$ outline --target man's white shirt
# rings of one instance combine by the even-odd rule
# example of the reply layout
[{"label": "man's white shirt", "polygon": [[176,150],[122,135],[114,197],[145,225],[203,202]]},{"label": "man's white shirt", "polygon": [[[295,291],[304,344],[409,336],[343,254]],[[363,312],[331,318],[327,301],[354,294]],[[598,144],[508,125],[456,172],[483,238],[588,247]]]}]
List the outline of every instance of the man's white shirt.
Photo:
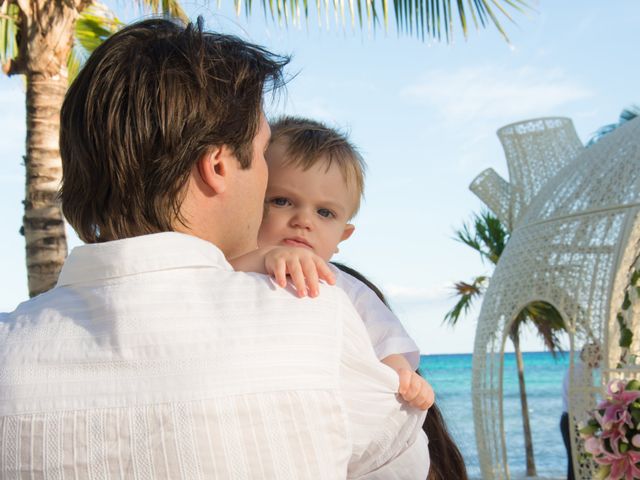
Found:
[{"label": "man's white shirt", "polygon": [[289,291],[278,288],[264,275],[234,272],[220,251],[209,242],[177,233],[164,233],[75,248],[67,260],[56,288],[18,306],[14,312],[0,315],[0,478],[101,479],[111,478],[162,479],[337,479],[341,478],[426,479],[429,463],[426,437],[421,430],[424,413],[406,406],[396,397],[397,374],[377,360],[361,320],[341,289],[324,287],[317,299],[298,299]]}]

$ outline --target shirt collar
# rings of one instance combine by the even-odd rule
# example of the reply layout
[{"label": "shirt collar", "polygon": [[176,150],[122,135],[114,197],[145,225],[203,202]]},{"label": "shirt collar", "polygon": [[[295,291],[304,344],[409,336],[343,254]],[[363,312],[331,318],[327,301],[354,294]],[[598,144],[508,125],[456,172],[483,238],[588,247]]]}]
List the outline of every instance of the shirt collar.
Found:
[{"label": "shirt collar", "polygon": [[221,251],[214,244],[191,235],[174,232],[164,232],[96,244],[88,244],[74,248],[64,263],[56,286],[63,286],[83,282],[97,281],[141,273],[179,268],[198,267],[220,268],[226,270],[233,270]]}]

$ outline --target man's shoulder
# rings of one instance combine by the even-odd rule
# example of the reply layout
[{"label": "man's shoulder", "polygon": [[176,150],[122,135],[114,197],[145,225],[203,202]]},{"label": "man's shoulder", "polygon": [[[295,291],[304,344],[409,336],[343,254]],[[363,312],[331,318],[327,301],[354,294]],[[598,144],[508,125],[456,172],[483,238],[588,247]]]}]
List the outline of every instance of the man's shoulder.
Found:
[{"label": "man's shoulder", "polygon": [[309,305],[311,308],[314,304],[323,305],[351,304],[348,297],[342,289],[320,282],[319,289],[319,294],[316,298],[299,297],[297,292],[293,285],[289,282],[285,288],[279,286],[267,275],[255,273],[233,272],[231,279],[246,288],[248,292],[254,293],[264,299],[265,302],[273,302],[277,303],[288,302],[294,304]]}]

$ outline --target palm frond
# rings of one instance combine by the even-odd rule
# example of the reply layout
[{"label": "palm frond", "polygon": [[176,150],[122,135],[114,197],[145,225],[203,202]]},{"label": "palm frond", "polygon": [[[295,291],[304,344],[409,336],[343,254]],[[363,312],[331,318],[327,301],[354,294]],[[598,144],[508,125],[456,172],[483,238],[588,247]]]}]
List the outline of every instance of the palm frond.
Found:
[{"label": "palm frond", "polygon": [[455,238],[459,241],[470,247],[478,252],[482,255],[484,255],[483,247],[478,240],[475,231],[471,232],[471,227],[465,223],[460,230],[455,231]]},{"label": "palm frond", "polygon": [[489,277],[485,276],[477,276],[469,283],[462,281],[455,283],[453,287],[454,292],[453,296],[458,298],[458,300],[451,310],[445,314],[443,322],[453,326],[457,323],[461,316],[466,315],[476,299],[482,296],[487,287]]},{"label": "palm frond", "polygon": [[0,66],[6,65],[9,61],[18,55],[18,49],[17,36],[18,32],[19,8],[15,3],[7,1],[0,2]]},{"label": "palm frond", "polygon": [[[486,27],[492,24],[508,42],[508,37],[502,25],[503,19],[513,23],[512,13],[524,13],[532,9],[528,1],[520,0],[456,0],[454,8],[451,0],[393,0],[392,8],[389,7],[389,0],[349,0],[349,13],[352,26],[357,21],[361,28],[364,26],[364,15],[368,24],[375,28],[380,22],[379,11],[385,30],[388,26],[391,10],[395,18],[395,23],[398,33],[416,37],[423,40],[427,38],[440,40],[444,39],[448,42],[452,41],[454,28],[454,15],[457,15],[463,35],[467,38],[471,24],[477,29]],[[300,0],[289,0],[292,8],[281,8],[281,0],[262,0],[262,8],[271,12],[272,17],[277,17],[279,22],[295,24],[299,23],[295,13],[300,11]],[[324,0],[316,0],[316,6],[318,21],[322,20],[322,10],[328,18],[330,7],[342,24],[346,23],[344,4],[344,0],[331,2]],[[251,10],[252,0],[233,0],[237,10],[240,10],[240,4],[244,4],[245,10]],[[308,17],[307,0],[303,0],[304,17]],[[159,0],[148,0],[149,3],[157,3]],[[285,7],[288,0],[284,0]],[[473,21],[469,22],[470,17]]]},{"label": "palm frond", "polygon": [[476,217],[475,225],[477,238],[484,244],[487,258],[496,265],[505,248],[509,236],[506,229],[498,218],[486,210]]},{"label": "palm frond", "polygon": [[620,126],[629,121],[639,116],[640,116],[640,106],[636,105],[632,105],[623,109],[619,116],[618,122],[606,125],[600,128],[595,132],[585,146],[589,147],[593,145]]},{"label": "palm frond", "polygon": [[509,233],[500,220],[488,211],[484,211],[479,214],[474,214],[471,224],[463,223],[462,229],[455,231],[455,238],[480,253],[482,259],[487,259],[494,265],[497,263],[505,248],[509,237]]},{"label": "palm frond", "polygon": [[73,81],[79,70],[88,57],[100,44],[124,25],[109,8],[99,2],[95,2],[82,11],[75,25],[75,37],[74,46],[67,62],[67,66],[69,73],[69,82]]},{"label": "palm frond", "polygon": [[[177,18],[187,22],[189,21],[189,17],[184,10],[179,0],[136,0],[136,3],[144,10],[150,11],[155,14],[161,14],[167,17]],[[250,10],[251,0],[245,0]],[[236,0],[236,8],[239,8],[239,2]],[[240,12],[237,9],[238,15]]]},{"label": "palm frond", "polygon": [[535,330],[538,336],[542,339],[545,346],[551,353],[555,357],[558,352],[562,352],[560,340],[560,334],[566,331],[565,323],[559,312],[549,303],[541,301],[536,301],[529,304],[519,313],[511,327],[510,336],[518,333],[522,325],[526,323],[532,326]]}]

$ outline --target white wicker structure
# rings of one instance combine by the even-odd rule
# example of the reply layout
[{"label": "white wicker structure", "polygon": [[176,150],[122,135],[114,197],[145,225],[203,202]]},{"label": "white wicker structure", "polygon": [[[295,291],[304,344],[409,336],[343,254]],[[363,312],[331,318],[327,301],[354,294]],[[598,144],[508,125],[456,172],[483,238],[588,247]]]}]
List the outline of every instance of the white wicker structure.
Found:
[{"label": "white wicker structure", "polygon": [[[581,446],[576,433],[576,422],[586,419],[585,411],[591,407],[603,383],[616,374],[615,367],[619,356],[617,315],[629,277],[629,269],[637,256],[640,231],[640,119],[628,122],[588,149],[583,147],[576,134],[571,120],[564,118],[542,118],[509,125],[497,131],[507,158],[510,181],[503,180],[492,168],[483,172],[471,184],[471,189],[511,230],[510,240],[496,268],[484,298],[476,333],[473,362],[473,404],[477,445],[483,478],[489,480],[509,479],[502,409],[503,355],[510,325],[522,308],[534,300],[545,301],[553,305],[562,316],[569,330],[571,373],[583,344],[600,343],[604,356],[599,383],[592,388],[581,386],[573,378],[570,390],[570,417],[576,478],[593,479],[593,466],[579,452]],[[638,314],[630,327],[640,337]],[[634,338],[633,348],[638,352],[638,338]]]}]

